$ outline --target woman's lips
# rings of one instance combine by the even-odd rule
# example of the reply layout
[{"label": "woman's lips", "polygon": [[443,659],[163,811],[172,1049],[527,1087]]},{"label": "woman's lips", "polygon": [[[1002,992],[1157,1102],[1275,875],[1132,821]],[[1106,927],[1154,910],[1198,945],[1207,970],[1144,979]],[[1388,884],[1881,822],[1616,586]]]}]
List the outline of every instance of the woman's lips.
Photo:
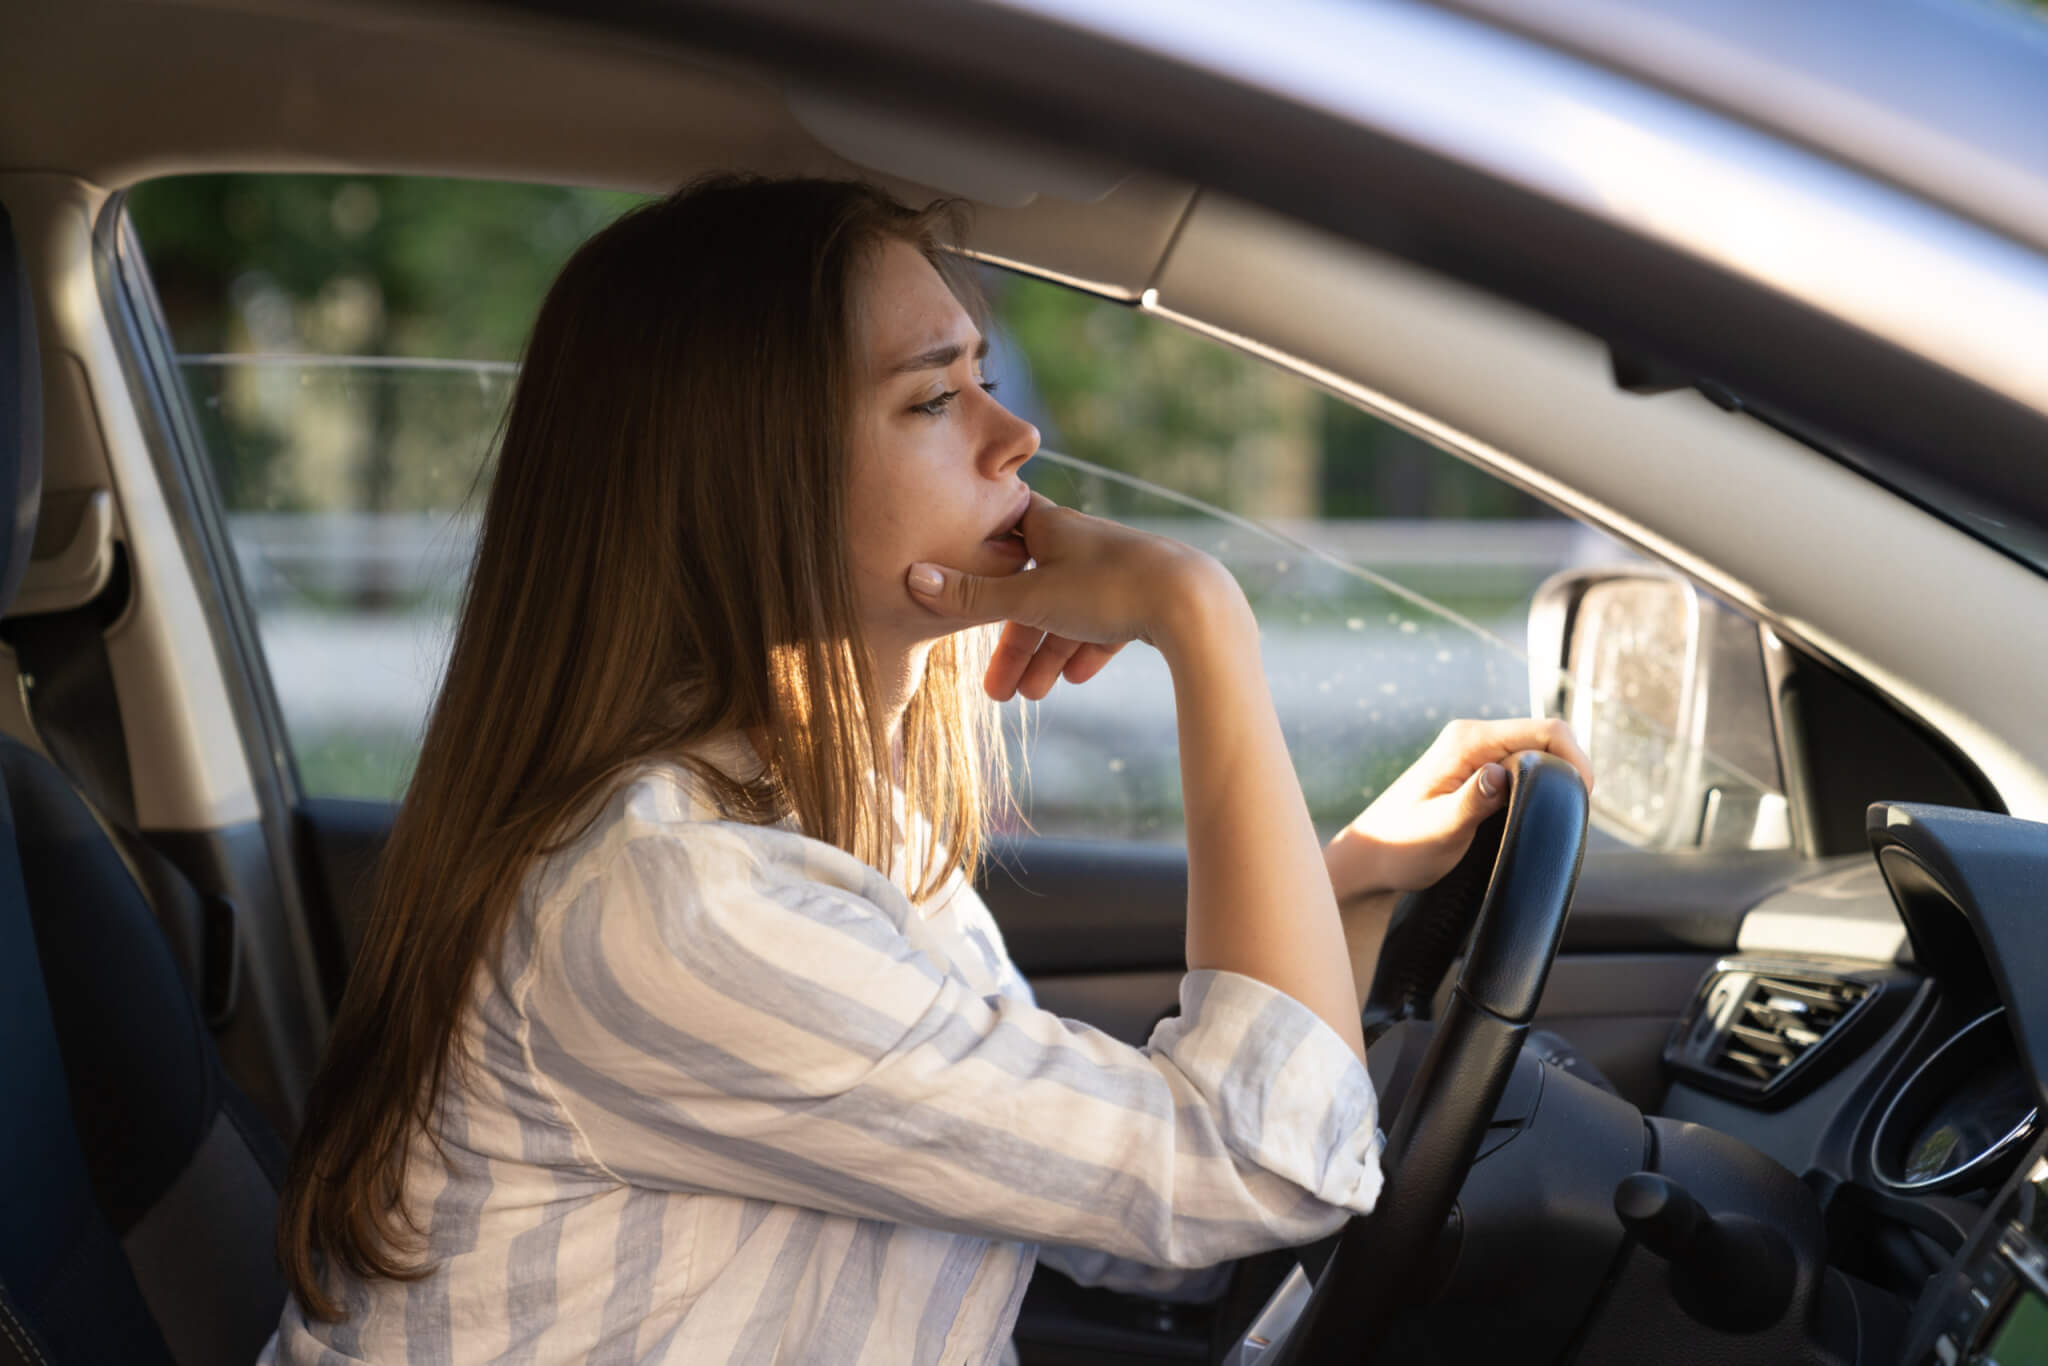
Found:
[{"label": "woman's lips", "polygon": [[1021,532],[1013,530],[985,539],[984,545],[1009,558],[1014,558],[1017,562],[1022,563],[1029,559],[1029,552]]},{"label": "woman's lips", "polygon": [[1021,540],[1021,524],[1030,509],[1031,492],[1026,487],[1011,513],[1001,525],[999,529],[987,539],[994,541],[1014,536]]},{"label": "woman's lips", "polygon": [[1005,520],[997,531],[985,538],[983,544],[996,554],[1021,566],[1029,563],[1031,558],[1022,530],[1022,523],[1030,508],[1031,496],[1029,489],[1025,489],[1011,514]]}]

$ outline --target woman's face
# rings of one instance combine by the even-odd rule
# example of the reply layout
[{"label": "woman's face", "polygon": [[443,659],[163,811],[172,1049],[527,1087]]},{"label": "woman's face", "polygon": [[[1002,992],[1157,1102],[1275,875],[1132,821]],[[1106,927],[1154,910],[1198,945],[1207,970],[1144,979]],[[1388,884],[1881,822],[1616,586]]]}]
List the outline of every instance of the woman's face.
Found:
[{"label": "woman's face", "polygon": [[1014,574],[1027,562],[1022,541],[1008,535],[1029,502],[1019,471],[1039,446],[1037,429],[1004,409],[982,385],[981,360],[987,344],[933,266],[910,244],[890,239],[871,259],[855,286],[856,358],[866,372],[856,379],[855,427],[850,458],[847,537],[858,605],[868,638],[876,649],[908,647],[952,630],[908,595],[906,572],[914,562],[931,562],[983,576]]}]

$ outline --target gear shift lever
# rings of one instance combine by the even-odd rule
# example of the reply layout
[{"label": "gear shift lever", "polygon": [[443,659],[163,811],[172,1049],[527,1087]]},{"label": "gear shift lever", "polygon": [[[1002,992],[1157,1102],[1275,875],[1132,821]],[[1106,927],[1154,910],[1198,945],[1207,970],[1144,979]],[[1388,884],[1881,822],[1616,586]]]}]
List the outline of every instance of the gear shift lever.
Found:
[{"label": "gear shift lever", "polygon": [[1614,1207],[1623,1225],[1643,1247],[1669,1261],[1671,1281],[1678,1304],[1698,1322],[1729,1332],[1755,1332],[1779,1321],[1791,1300],[1797,1276],[1796,1260],[1787,1239],[1771,1226],[1743,1214],[1712,1215],[1679,1183],[1654,1172],[1638,1172],[1624,1179],[1615,1190]]}]

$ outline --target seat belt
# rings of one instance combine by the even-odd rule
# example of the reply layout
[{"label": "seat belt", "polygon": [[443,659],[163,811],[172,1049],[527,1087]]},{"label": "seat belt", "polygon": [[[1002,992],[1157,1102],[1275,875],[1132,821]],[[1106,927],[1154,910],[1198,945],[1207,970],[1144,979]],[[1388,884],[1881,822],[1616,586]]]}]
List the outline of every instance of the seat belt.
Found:
[{"label": "seat belt", "polygon": [[76,608],[0,621],[0,637],[13,648],[20,666],[23,705],[43,749],[72,782],[122,858],[151,907],[209,1027],[218,1033],[232,1018],[239,995],[240,951],[235,906],[225,898],[201,892],[139,829],[125,734],[104,633],[125,607],[131,589],[125,549],[116,544],[114,569],[100,595]]},{"label": "seat belt", "polygon": [[52,1366],[52,1359],[43,1349],[34,1330],[17,1311],[4,1281],[0,1281],[0,1366]]},{"label": "seat belt", "polygon": [[103,819],[127,829],[137,828],[136,813],[125,735],[103,633],[125,607],[130,593],[125,551],[117,547],[115,568],[101,592],[83,605],[61,611],[13,617],[0,624],[0,634],[19,657],[29,715],[46,752],[80,788]]}]

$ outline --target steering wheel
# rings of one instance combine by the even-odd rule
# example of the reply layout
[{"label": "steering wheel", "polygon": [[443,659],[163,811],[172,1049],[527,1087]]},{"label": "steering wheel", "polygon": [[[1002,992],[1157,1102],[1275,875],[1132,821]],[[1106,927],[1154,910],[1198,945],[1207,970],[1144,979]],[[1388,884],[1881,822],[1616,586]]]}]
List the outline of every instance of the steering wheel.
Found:
[{"label": "steering wheel", "polygon": [[[1382,1158],[1384,1183],[1372,1214],[1350,1220],[1292,1329],[1260,1366],[1368,1362],[1397,1312],[1413,1303],[1410,1286],[1426,1266],[1514,1066],[1562,934],[1583,855],[1587,817],[1586,792],[1573,766],[1544,752],[1523,752],[1509,763],[1512,792],[1504,815],[1482,824],[1464,861],[1439,884],[1396,911],[1364,1016],[1369,1038],[1399,1018],[1422,1013],[1474,919],[1478,921],[1457,984],[1390,1128]],[[1487,825],[1498,828],[1498,855],[1493,855]]]}]

